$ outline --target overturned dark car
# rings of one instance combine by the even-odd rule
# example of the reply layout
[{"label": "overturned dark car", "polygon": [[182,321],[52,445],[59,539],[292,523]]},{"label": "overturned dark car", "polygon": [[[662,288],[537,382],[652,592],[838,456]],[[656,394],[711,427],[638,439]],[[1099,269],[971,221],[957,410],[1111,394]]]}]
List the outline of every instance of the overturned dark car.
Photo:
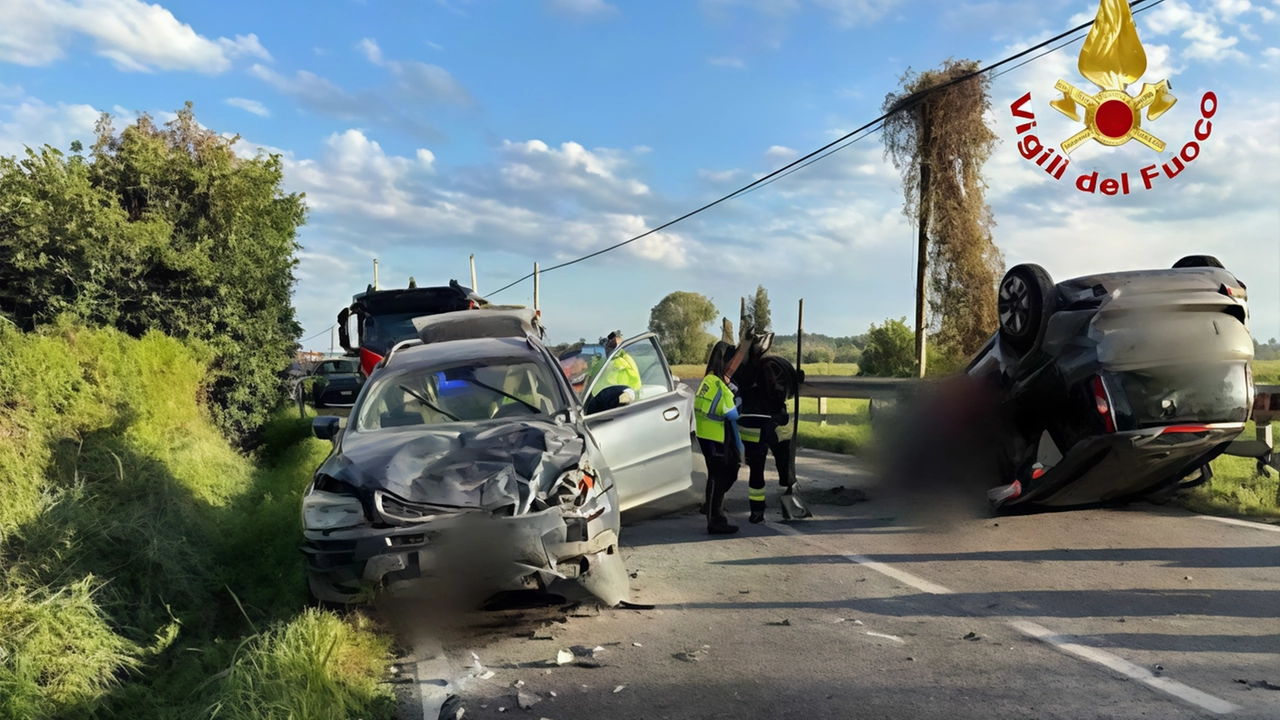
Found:
[{"label": "overturned dark car", "polygon": [[999,285],[999,330],[974,357],[966,374],[996,392],[994,429],[1002,479],[987,495],[1000,511],[1067,508],[1138,499],[1204,483],[1210,476],[1209,462],[1222,453],[1246,426],[1254,396],[1250,362],[1253,356],[1244,284],[1210,256],[1189,256],[1168,269],[1098,274],[1055,283],[1041,266],[1026,264],[1009,269]]},{"label": "overturned dark car", "polygon": [[316,436],[334,441],[333,451],[317,471],[303,501],[304,546],[312,595],[323,602],[346,603],[367,599],[375,590],[405,595],[434,583],[472,582],[491,590],[551,590],[571,582],[610,605],[628,599],[629,581],[618,546],[621,510],[678,494],[692,494],[694,458],[690,433],[692,394],[675,383],[655,338],[646,334],[622,344],[638,364],[644,385],[609,394],[615,400],[588,416],[557,361],[540,340],[536,315],[530,311],[471,310],[414,319],[420,337],[391,347],[360,393],[345,429],[336,416],[315,419]]}]

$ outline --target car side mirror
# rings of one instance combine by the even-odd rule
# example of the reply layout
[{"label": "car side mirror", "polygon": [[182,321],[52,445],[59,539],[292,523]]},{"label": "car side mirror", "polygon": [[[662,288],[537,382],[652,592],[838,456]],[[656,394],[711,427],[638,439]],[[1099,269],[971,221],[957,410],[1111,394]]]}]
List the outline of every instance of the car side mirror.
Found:
[{"label": "car side mirror", "polygon": [[314,436],[319,439],[332,441],[338,434],[340,427],[340,418],[336,416],[320,416],[313,419],[312,428]]}]

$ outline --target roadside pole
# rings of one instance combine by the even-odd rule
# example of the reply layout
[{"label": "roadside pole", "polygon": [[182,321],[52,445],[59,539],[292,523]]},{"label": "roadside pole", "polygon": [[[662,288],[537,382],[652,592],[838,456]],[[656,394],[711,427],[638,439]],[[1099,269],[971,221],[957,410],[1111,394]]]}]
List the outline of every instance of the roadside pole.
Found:
[{"label": "roadside pole", "polygon": [[[927,233],[930,216],[930,200],[929,193],[931,178],[931,169],[927,161],[922,160],[920,164],[918,214],[918,243],[916,305],[916,348],[919,377],[925,377],[926,365],[926,296],[928,241]],[[920,147],[927,148],[931,143],[931,127],[929,123],[929,102],[921,102],[923,136]]]},{"label": "roadside pole", "polygon": [[[792,445],[792,467],[795,468],[796,453],[798,448],[799,438],[798,428],[800,417],[800,382],[798,382],[794,402]],[[796,366],[797,380],[802,376],[803,314],[803,307],[804,301],[802,297],[799,301]]]},{"label": "roadside pole", "polygon": [[535,261],[533,273],[533,308],[535,312],[535,316],[540,316],[540,276],[539,263]]},{"label": "roadside pole", "polygon": [[379,290],[378,267],[378,261],[376,258],[373,260],[374,278],[373,289],[375,291]]},{"label": "roadside pole", "polygon": [[470,254],[470,265],[471,287],[472,291],[478,294],[476,277],[475,258],[474,254]]}]

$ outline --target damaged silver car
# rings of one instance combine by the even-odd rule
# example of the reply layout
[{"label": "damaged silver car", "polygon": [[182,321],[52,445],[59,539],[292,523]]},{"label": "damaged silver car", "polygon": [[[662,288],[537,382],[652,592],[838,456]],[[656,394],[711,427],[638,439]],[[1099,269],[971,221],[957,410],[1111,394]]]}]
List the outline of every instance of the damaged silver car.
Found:
[{"label": "damaged silver car", "polygon": [[1201,255],[1183,258],[1170,269],[1097,274],[1054,283],[1042,267],[1027,264],[1010,269],[999,286],[1000,328],[969,364],[968,375],[999,392],[998,411],[993,426],[999,430],[1003,479],[988,497],[1001,510],[1073,507],[1139,498],[1204,483],[1210,476],[1209,462],[1223,452],[1244,428],[1254,400],[1251,367],[1253,344],[1249,330],[1245,286],[1215,258]]},{"label": "damaged silver car", "polygon": [[333,451],[317,471],[303,501],[304,546],[312,595],[323,602],[346,603],[367,599],[373,591],[409,592],[426,584],[466,579],[492,590],[549,589],[571,581],[611,606],[628,598],[629,582],[619,549],[620,512],[627,507],[688,490],[694,461],[689,431],[693,398],[673,382],[669,368],[653,336],[636,337],[624,345],[639,362],[644,383],[638,391],[614,393],[616,401],[588,417],[556,360],[540,340],[534,314],[528,311],[475,310],[416,319],[420,338],[398,344],[373,373],[353,407],[347,428],[335,417],[315,418],[315,436],[334,441]]}]

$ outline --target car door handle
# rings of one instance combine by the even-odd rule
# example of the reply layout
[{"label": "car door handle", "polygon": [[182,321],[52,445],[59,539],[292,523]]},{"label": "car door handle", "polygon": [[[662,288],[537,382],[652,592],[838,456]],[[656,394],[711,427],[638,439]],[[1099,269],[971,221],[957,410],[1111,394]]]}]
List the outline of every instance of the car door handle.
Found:
[{"label": "car door handle", "polygon": [[663,414],[664,419],[668,421],[672,421],[676,420],[680,417],[680,413],[678,409],[673,407],[666,410]]}]

